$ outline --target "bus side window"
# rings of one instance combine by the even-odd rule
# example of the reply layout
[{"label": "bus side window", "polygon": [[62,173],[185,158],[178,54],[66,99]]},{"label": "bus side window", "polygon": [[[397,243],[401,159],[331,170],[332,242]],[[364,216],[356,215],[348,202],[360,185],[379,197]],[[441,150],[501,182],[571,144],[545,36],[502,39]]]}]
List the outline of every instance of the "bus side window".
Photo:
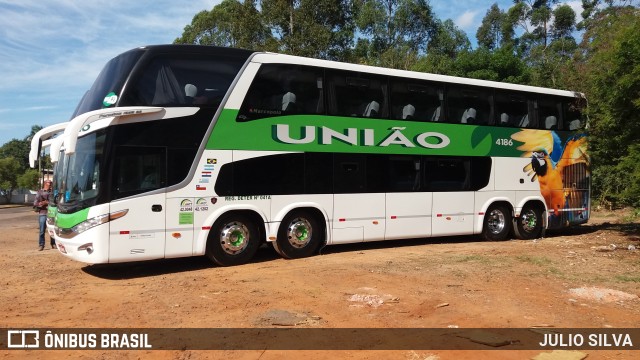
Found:
[{"label": "bus side window", "polygon": [[421,121],[439,121],[439,110],[442,104],[442,87],[436,83],[424,82],[412,79],[391,78],[391,119]]},{"label": "bus side window", "polygon": [[343,71],[328,72],[329,114],[337,116],[376,118],[387,118],[387,81],[386,77],[363,73]]},{"label": "bus side window", "polygon": [[300,66],[276,64],[265,64],[260,69],[249,89],[238,114],[237,121],[248,121],[276,116],[303,114],[324,114],[323,95],[323,70],[319,68]]},{"label": "bus side window", "polygon": [[529,116],[528,101],[524,96],[516,95],[512,95],[505,93],[496,92],[495,99],[495,111],[498,116],[496,124],[499,126],[507,126],[523,128],[528,128],[533,126],[532,117]]},{"label": "bus side window", "polygon": [[450,157],[452,158],[427,158],[425,162],[425,184],[428,191],[437,192],[462,191],[468,191],[470,188],[470,159],[462,158]]},{"label": "bus side window", "polygon": [[117,199],[160,188],[166,186],[166,148],[155,146],[150,147],[142,146],[130,146],[122,145],[117,147],[115,154],[114,181],[112,192],[113,199]]},{"label": "bus side window", "polygon": [[586,106],[586,101],[582,98],[576,98],[569,100],[565,100],[563,106],[564,113],[563,120],[563,129],[565,130],[574,131],[582,129],[584,126],[584,119],[582,113],[582,109]]},{"label": "bus side window", "polygon": [[447,90],[448,112],[448,122],[466,124],[482,125],[487,124],[491,114],[491,91],[487,89],[466,87],[460,87],[452,86]]},{"label": "bus side window", "polygon": [[561,119],[561,114],[562,104],[559,98],[553,97],[545,97],[538,99],[537,103],[538,115],[538,128],[548,130],[557,130],[558,128],[559,119]]}]

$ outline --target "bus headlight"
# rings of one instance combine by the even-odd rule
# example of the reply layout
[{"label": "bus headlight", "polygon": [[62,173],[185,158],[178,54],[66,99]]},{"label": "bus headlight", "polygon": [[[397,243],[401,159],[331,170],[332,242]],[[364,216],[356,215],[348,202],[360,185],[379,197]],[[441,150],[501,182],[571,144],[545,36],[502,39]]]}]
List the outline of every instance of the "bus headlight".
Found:
[{"label": "bus headlight", "polygon": [[119,211],[113,213],[100,215],[90,219],[88,219],[78,224],[70,229],[63,229],[56,226],[55,230],[57,235],[63,238],[69,239],[90,229],[94,227],[122,217],[128,213],[128,209],[123,210]]},{"label": "bus headlight", "polygon": [[104,214],[87,220],[75,226],[71,229],[73,233],[78,234],[82,233],[92,228],[101,224],[103,224],[109,221],[109,214]]}]

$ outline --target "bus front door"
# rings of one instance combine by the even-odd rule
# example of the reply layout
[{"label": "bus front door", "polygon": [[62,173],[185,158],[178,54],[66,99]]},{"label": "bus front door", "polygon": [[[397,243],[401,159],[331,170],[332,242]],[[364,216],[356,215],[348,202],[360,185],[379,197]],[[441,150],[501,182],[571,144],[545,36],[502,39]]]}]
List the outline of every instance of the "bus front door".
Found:
[{"label": "bus front door", "polygon": [[164,192],[158,194],[148,195],[127,200],[115,201],[111,204],[110,213],[127,210],[127,214],[119,219],[110,222],[110,237],[109,256],[110,262],[133,261],[163,258],[165,253],[165,200],[166,196]]}]

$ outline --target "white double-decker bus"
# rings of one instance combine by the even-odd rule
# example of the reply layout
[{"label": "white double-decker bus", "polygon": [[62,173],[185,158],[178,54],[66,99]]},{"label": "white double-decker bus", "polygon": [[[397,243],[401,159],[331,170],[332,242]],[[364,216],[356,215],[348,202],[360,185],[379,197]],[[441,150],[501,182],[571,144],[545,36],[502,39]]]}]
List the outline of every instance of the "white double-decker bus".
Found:
[{"label": "white double-decker bus", "polygon": [[54,228],[59,251],[70,258],[92,264],[205,255],[221,266],[248,263],[261,244],[269,242],[285,258],[311,256],[323,245],[412,238],[472,234],[494,241],[510,238],[531,239],[543,236],[544,230],[587,222],[589,215],[589,166],[581,109],[586,101],[581,93],[319,60],[285,55],[206,46],[163,45],[136,48],[110,60],[79,105],[75,117],[66,125],[59,164]]}]

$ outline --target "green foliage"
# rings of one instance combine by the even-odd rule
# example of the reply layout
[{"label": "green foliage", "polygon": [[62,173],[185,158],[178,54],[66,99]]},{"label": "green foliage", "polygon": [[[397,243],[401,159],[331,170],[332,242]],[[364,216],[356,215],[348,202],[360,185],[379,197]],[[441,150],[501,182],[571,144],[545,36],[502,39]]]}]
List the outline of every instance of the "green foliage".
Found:
[{"label": "green foliage", "polygon": [[410,69],[418,58],[426,52],[427,46],[438,31],[438,23],[435,18],[431,7],[427,1],[423,0],[363,0],[356,18],[356,24],[363,38],[357,40],[360,53],[367,53],[364,63],[394,68]]},{"label": "green foliage", "polygon": [[20,165],[19,161],[12,157],[4,157],[0,159],[0,193],[5,197],[7,202],[11,202],[11,196],[13,192],[18,186],[18,174],[20,174]]},{"label": "green foliage", "polygon": [[586,85],[590,100],[590,141],[594,167],[594,196],[622,205],[640,206],[640,186],[638,182],[640,155],[640,146],[636,143],[640,135],[640,24],[637,20],[640,13],[637,9],[627,8],[610,8],[595,15],[585,36],[589,41],[585,46],[588,58],[585,63]]},{"label": "green foliage", "polygon": [[29,189],[33,190],[38,188],[39,181],[40,175],[38,171],[34,169],[27,169],[22,175],[18,176],[17,181],[17,185],[22,188]]},{"label": "green foliage", "polygon": [[269,51],[278,50],[269,29],[264,22],[261,15],[256,8],[254,1],[246,0],[242,3],[236,0],[224,0],[210,11],[202,11],[195,15],[191,23],[186,26],[181,37],[176,39],[173,43],[184,44],[190,44],[211,45],[242,48]]}]

